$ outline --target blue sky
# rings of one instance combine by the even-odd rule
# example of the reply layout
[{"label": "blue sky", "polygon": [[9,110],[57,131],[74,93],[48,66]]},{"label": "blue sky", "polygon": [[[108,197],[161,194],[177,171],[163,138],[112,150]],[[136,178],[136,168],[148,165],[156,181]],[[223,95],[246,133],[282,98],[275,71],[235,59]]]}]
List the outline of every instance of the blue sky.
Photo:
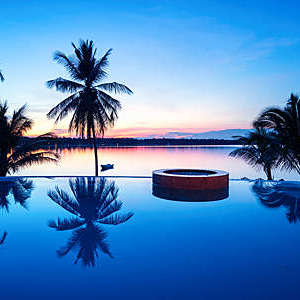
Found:
[{"label": "blue sky", "polygon": [[[29,114],[37,121],[32,134],[54,129],[53,122],[46,119],[45,114],[66,95],[45,88],[45,81],[61,76],[67,76],[62,66],[53,62],[52,57],[55,50],[60,50],[68,54],[72,52],[71,41],[77,42],[80,38],[93,39],[99,52],[104,54],[107,49],[112,48],[109,80],[118,81],[126,84],[134,90],[134,96],[120,96],[123,108],[115,128],[107,134],[117,136],[135,136],[162,135],[170,131],[193,132],[233,128],[249,128],[253,119],[264,107],[272,105],[283,105],[290,93],[300,91],[300,29],[299,12],[300,4],[294,1],[120,1],[1,1],[0,33],[1,37],[0,58],[0,66],[6,78],[6,82],[0,85],[0,98],[7,99],[13,109],[25,103],[29,104]],[[63,133],[68,120],[55,126]]]}]

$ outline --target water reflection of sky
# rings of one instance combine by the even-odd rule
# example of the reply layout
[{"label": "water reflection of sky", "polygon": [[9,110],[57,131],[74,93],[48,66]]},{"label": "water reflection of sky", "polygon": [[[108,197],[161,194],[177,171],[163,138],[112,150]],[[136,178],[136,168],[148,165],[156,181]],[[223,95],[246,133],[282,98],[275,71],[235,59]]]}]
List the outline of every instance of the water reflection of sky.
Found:
[{"label": "water reflection of sky", "polygon": [[[261,186],[253,192],[253,183],[234,181],[230,181],[230,197],[222,201],[206,202],[178,202],[159,199],[152,195],[151,179],[117,179],[114,184],[119,190],[117,199],[123,202],[123,206],[119,213],[133,212],[134,216],[124,223],[117,226],[100,224],[107,234],[106,240],[109,245],[113,258],[100,251],[94,267],[85,267],[81,264],[73,264],[79,252],[71,251],[61,259],[56,253],[70,238],[72,230],[56,231],[48,226],[49,219],[70,218],[72,214],[49,198],[46,194],[57,187],[67,193],[72,193],[68,178],[54,179],[33,179],[33,188],[30,198],[26,199],[27,209],[15,202],[12,194],[8,195],[10,201],[9,212],[1,210],[0,237],[6,230],[7,236],[0,248],[1,282],[1,299],[83,299],[109,298],[114,299],[292,299],[297,299],[300,291],[298,280],[300,273],[300,258],[299,222],[289,224],[286,205],[279,205],[274,208],[265,206],[258,197],[266,191]],[[279,188],[273,188],[271,192],[274,197]]]},{"label": "water reflection of sky", "polygon": [[[227,147],[216,147],[139,147],[117,148],[99,148],[99,163],[104,164],[111,163],[115,165],[115,169],[106,171],[103,175],[142,176],[151,176],[152,170],[166,168],[200,168],[219,169],[229,171],[231,178],[236,178],[247,177],[252,178],[265,177],[264,173],[256,170],[250,167],[242,160],[228,157],[228,155],[235,147]],[[50,164],[48,165],[33,166],[20,172],[21,175],[65,175],[69,176],[80,175],[94,175],[94,155],[91,149],[73,148],[75,149],[63,149],[61,162],[57,165]],[[292,173],[288,174],[279,171],[275,171],[275,178],[298,179],[299,175]]]}]

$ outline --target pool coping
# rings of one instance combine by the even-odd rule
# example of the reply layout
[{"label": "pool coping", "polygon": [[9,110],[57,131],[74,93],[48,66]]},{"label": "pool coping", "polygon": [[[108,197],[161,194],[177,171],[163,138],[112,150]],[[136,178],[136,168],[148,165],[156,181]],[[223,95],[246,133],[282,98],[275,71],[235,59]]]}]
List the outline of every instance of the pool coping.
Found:
[{"label": "pool coping", "polygon": [[[64,178],[72,178],[76,177],[81,178],[92,178],[96,177],[96,176],[88,175],[52,175],[48,176],[42,175],[29,175],[17,176],[13,175],[13,176],[0,177],[0,181],[7,181],[8,179],[29,178],[43,178],[47,179]],[[285,181],[279,180],[266,180],[261,178],[251,179],[250,179],[229,178],[229,181],[248,182],[254,182],[260,180],[266,182],[275,182],[273,183],[280,182],[292,182],[299,183],[300,185],[300,179],[299,181],[295,180],[283,180]],[[136,175],[138,176],[124,175],[104,175],[102,176],[97,176],[98,178],[104,177],[107,178],[112,178],[143,179],[152,179],[152,176],[142,176]]]}]

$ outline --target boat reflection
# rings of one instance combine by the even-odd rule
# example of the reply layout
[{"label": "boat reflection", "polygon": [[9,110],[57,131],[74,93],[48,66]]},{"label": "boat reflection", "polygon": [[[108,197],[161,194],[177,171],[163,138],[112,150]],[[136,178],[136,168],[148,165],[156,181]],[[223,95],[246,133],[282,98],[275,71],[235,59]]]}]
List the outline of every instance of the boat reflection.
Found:
[{"label": "boat reflection", "polygon": [[74,216],[62,219],[59,217],[57,221],[51,220],[48,225],[58,231],[73,230],[71,236],[68,240],[65,246],[61,247],[57,252],[58,257],[62,257],[68,254],[71,250],[76,252],[75,264],[81,261],[82,265],[88,267],[94,267],[101,251],[111,257],[113,257],[110,251],[109,246],[106,240],[107,234],[103,226],[99,224],[117,225],[128,221],[134,214],[130,212],[125,214],[116,213],[122,208],[122,202],[118,200],[118,189],[113,181],[109,181],[105,178],[85,177],[77,177],[79,178],[69,180],[69,185],[71,193],[66,192],[58,187],[54,190],[48,192],[48,196],[56,203]]},{"label": "boat reflection", "polygon": [[288,209],[286,215],[289,223],[295,223],[300,220],[300,183],[296,182],[269,182],[261,180],[257,180],[252,187],[253,192],[263,205],[269,208],[276,208],[282,206]]},{"label": "boat reflection", "polygon": [[216,201],[226,199],[229,195],[229,191],[228,187],[220,189],[212,190],[189,190],[163,187],[153,183],[152,188],[152,194],[157,197],[167,200],[181,201],[190,202],[201,202]]}]

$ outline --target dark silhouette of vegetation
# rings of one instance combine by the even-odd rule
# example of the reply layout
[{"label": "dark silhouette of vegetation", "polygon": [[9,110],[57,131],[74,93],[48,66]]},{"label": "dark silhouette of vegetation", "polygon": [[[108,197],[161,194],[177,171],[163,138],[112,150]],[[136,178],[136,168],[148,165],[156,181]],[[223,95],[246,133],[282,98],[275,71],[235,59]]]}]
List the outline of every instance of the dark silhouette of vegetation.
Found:
[{"label": "dark silhouette of vegetation", "polygon": [[24,178],[20,178],[16,179],[2,180],[0,182],[0,208],[4,209],[9,212],[9,206],[10,204],[9,197],[11,194],[16,204],[18,204],[25,208],[27,208],[27,199],[30,198],[32,190],[34,189],[32,180],[22,179]]},{"label": "dark silhouette of vegetation", "polygon": [[[102,146],[110,147],[143,146],[187,146],[210,145],[220,145],[218,146],[227,145],[241,145],[242,143],[238,140],[226,140],[204,139],[178,139],[174,138],[170,139],[162,138],[148,139],[126,138],[97,138],[96,143],[97,147],[104,147]],[[55,139],[53,138],[48,140],[48,142],[43,144],[43,149],[59,149],[81,147],[93,148],[93,142],[90,140],[78,138],[66,137],[59,137]],[[24,137],[23,140],[33,140],[36,138],[30,137]]]},{"label": "dark silhouette of vegetation", "polygon": [[260,115],[255,123],[257,127],[258,126],[271,130],[277,135],[278,142],[281,146],[280,152],[278,156],[279,163],[283,169],[292,170],[296,170],[300,175],[300,101],[298,96],[291,94],[291,95],[284,109],[273,107],[267,109]]},{"label": "dark silhouette of vegetation", "polygon": [[[30,180],[20,178],[20,179],[8,178],[5,180],[0,180],[0,209],[5,209],[8,213],[10,204],[10,195],[14,200],[15,204],[18,204],[27,209],[27,201],[30,197],[33,189],[33,182]],[[7,235],[6,230],[2,236],[0,236],[0,245],[4,243]]]},{"label": "dark silhouette of vegetation", "polygon": [[69,184],[72,194],[66,192],[58,187],[54,190],[48,192],[48,196],[56,203],[72,214],[74,217],[49,221],[49,226],[56,229],[57,231],[74,230],[67,244],[56,252],[59,257],[65,256],[72,250],[78,249],[77,255],[74,264],[81,260],[84,266],[95,266],[96,260],[100,251],[112,257],[108,244],[105,240],[107,236],[106,232],[99,224],[117,225],[125,222],[133,216],[133,213],[117,214],[120,210],[122,206],[122,202],[118,200],[118,189],[115,184],[102,177],[98,178],[87,177],[83,178],[70,179]]},{"label": "dark silhouette of vegetation", "polygon": [[75,131],[75,133],[83,138],[93,139],[95,160],[95,175],[98,176],[98,160],[96,140],[97,135],[103,136],[105,131],[109,126],[113,126],[118,116],[118,112],[121,107],[119,100],[113,98],[107,92],[116,94],[121,93],[132,94],[132,92],[127,86],[115,82],[107,83],[99,83],[107,77],[108,58],[112,50],[108,50],[104,56],[100,59],[96,59],[96,50],[92,41],[85,41],[81,40],[78,48],[72,43],[75,54],[74,56],[68,56],[61,52],[56,52],[54,56],[54,60],[63,65],[69,73],[72,80],[65,79],[60,77],[56,79],[47,82],[47,86],[51,88],[55,87],[57,91],[71,93],[73,94],[68,97],[52,109],[47,115],[50,118],[56,118],[55,123],[66,117],[69,113],[73,113],[69,126],[69,132]]},{"label": "dark silhouette of vegetation", "polygon": [[4,77],[1,70],[0,71],[0,81],[3,82],[4,81]]},{"label": "dark silhouette of vegetation", "polygon": [[273,180],[272,171],[273,168],[278,167],[279,163],[278,157],[280,150],[280,146],[277,140],[277,136],[272,132],[260,127],[256,127],[254,131],[249,133],[248,137],[238,137],[240,142],[242,142],[243,146],[232,151],[229,155],[232,157],[236,157],[244,159],[249,165],[258,169],[262,168],[266,175],[268,180]]},{"label": "dark silhouette of vegetation", "polygon": [[26,106],[23,106],[19,109],[13,112],[12,118],[8,116],[8,107],[6,102],[0,104],[0,176],[5,176],[17,172],[19,169],[30,166],[34,164],[40,164],[46,162],[57,162],[59,155],[51,151],[36,151],[43,145],[43,138],[48,139],[52,134],[47,134],[41,137],[37,140],[33,142],[31,141],[20,143],[22,136],[33,126],[33,121],[25,116]]},{"label": "dark silhouette of vegetation", "polygon": [[257,197],[263,205],[269,208],[277,208],[281,206],[287,207],[288,211],[286,214],[289,223],[295,223],[300,220],[300,185],[297,183],[292,183],[280,182],[274,183],[266,182],[259,180],[252,186],[252,190]]}]

